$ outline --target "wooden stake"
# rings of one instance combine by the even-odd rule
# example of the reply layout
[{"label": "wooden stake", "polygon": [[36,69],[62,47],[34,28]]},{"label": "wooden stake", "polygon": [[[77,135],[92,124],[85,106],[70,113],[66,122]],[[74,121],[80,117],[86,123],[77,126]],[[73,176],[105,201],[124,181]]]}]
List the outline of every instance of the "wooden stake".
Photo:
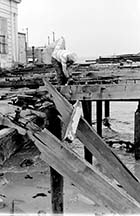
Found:
[{"label": "wooden stake", "polygon": [[138,103],[138,107],[135,113],[135,119],[134,134],[134,138],[135,152],[135,159],[138,160],[140,159],[140,100]]},{"label": "wooden stake", "polygon": [[50,168],[50,172],[51,188],[51,195],[52,209],[53,213],[62,214],[63,212],[63,179],[62,175],[61,175],[55,170],[51,167]]},{"label": "wooden stake", "polygon": [[12,200],[11,213],[13,216],[14,214],[14,209],[15,203],[14,205],[14,200]]},{"label": "wooden stake", "polygon": [[[84,117],[89,124],[92,125],[92,102],[90,101],[82,101],[83,111],[83,113]],[[84,152],[85,156],[84,154],[85,160],[86,160],[90,163],[92,164],[92,154],[84,145]]]},{"label": "wooden stake", "polygon": [[105,103],[105,118],[108,118],[110,115],[110,104],[109,100],[106,100]]},{"label": "wooden stake", "polygon": [[[56,170],[51,167],[50,168],[50,175],[51,189],[51,193],[52,211],[53,213],[62,214],[63,212],[63,176],[56,171]],[[62,137],[61,128],[61,121],[58,115],[58,113],[55,107],[55,105],[48,110],[48,116],[49,124],[48,128],[50,132],[56,136],[60,141]]]},{"label": "wooden stake", "polygon": [[97,132],[102,138],[102,101],[100,100],[96,102],[96,109],[97,123]]}]

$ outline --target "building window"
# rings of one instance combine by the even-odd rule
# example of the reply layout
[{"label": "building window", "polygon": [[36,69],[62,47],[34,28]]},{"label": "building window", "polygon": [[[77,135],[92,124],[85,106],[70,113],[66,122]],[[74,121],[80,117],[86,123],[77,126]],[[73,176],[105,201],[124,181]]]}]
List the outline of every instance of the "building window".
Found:
[{"label": "building window", "polygon": [[0,54],[7,54],[8,52],[8,46],[7,41],[8,43],[7,36],[8,36],[7,33],[7,19],[3,17],[0,17]]},{"label": "building window", "polygon": [[6,53],[7,47],[6,39],[5,35],[0,35],[0,53],[2,54],[6,54],[7,52]]}]

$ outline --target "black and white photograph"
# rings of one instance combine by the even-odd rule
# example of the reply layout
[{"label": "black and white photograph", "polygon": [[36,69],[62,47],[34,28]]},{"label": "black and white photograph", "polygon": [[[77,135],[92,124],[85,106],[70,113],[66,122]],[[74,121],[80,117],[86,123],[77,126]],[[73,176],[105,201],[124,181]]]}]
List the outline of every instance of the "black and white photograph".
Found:
[{"label": "black and white photograph", "polygon": [[109,215],[140,215],[140,23],[140,0],[13,0],[0,0],[0,216],[11,216],[88,215],[98,216]]}]

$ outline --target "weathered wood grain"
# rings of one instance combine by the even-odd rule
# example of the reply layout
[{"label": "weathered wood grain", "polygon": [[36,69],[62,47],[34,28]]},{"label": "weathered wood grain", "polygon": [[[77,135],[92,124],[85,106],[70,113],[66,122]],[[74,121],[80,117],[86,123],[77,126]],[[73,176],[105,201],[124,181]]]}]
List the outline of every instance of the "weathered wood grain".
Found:
[{"label": "weathered wood grain", "polygon": [[[78,128],[77,132],[77,136],[80,140],[93,155],[98,161],[100,164],[104,173],[105,173],[112,178],[116,179],[129,194],[133,197],[139,202],[140,202],[140,184],[136,177],[130,172],[127,168],[120,160],[117,156],[106,144],[98,135],[92,127],[85,120],[81,118]],[[57,108],[61,115],[62,120],[65,126],[67,123],[68,119],[69,119],[72,112],[72,106],[52,85],[46,81],[45,80],[47,89],[53,96],[53,98]]]},{"label": "weathered wood grain", "polygon": [[82,106],[81,102],[77,101],[75,105],[74,103],[74,108],[67,128],[65,134],[63,138],[63,140],[68,139],[71,141],[73,141],[75,137],[77,128],[80,120],[80,118],[82,115]]},{"label": "weathered wood grain", "polygon": [[133,82],[135,81],[129,82],[130,81],[118,84],[113,83],[111,84],[99,84],[89,85],[91,84],[83,85],[60,86],[60,91],[64,97],[65,96],[68,100],[90,100],[94,101],[101,100],[106,100],[119,101],[124,100],[128,101],[135,100],[140,100],[140,82],[138,81]]},{"label": "weathered wood grain", "polygon": [[32,139],[42,154],[43,160],[47,162],[52,167],[65,177],[67,177],[88,197],[102,207],[108,209],[112,213],[136,213],[140,212],[140,204],[127,195],[125,192],[114,184],[112,184],[110,180],[101,173],[94,167],[93,167],[88,163],[84,160],[83,160],[75,153],[66,147],[54,136],[47,130],[33,134],[28,132],[29,137]]}]

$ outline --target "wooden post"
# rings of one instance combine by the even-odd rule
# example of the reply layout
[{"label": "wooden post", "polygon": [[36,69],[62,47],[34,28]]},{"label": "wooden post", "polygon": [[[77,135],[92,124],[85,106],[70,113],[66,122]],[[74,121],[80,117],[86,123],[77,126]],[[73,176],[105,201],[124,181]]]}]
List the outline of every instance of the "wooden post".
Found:
[{"label": "wooden post", "polygon": [[15,205],[14,200],[12,200],[11,213],[13,215],[14,215],[14,211]]},{"label": "wooden post", "polygon": [[52,209],[53,213],[62,214],[63,212],[63,179],[62,175],[61,175],[55,170],[51,167],[50,168],[51,185],[51,195]]},{"label": "wooden post", "polygon": [[33,65],[35,62],[35,48],[36,47],[32,46],[32,53]]},{"label": "wooden post", "polygon": [[100,100],[96,102],[96,109],[97,123],[97,132],[102,138],[102,101]]},{"label": "wooden post", "polygon": [[[82,101],[83,113],[84,117],[89,124],[92,125],[92,102],[90,101]],[[84,152],[85,156],[84,156],[87,161],[92,164],[92,154],[84,145]]]},{"label": "wooden post", "polygon": [[106,100],[105,103],[105,118],[108,118],[110,115],[110,104],[109,100]]},{"label": "wooden post", "polygon": [[105,102],[104,109],[105,111],[104,116],[105,114],[104,118],[105,116],[104,121],[104,125],[108,127],[109,129],[110,127],[109,117],[110,115],[110,104],[109,100],[106,100]]},{"label": "wooden post", "polygon": [[[52,211],[53,213],[62,214],[63,212],[63,183],[63,176],[60,174],[55,170],[51,167],[50,168],[50,175],[51,189],[51,193]],[[49,108],[47,118],[48,116],[49,123],[48,127],[47,127],[49,131],[57,137],[57,138],[61,140],[62,137],[61,132],[61,121],[59,117],[57,116],[59,115],[57,110],[56,110],[55,106],[53,106]]]},{"label": "wooden post", "polygon": [[140,159],[140,100],[138,103],[138,107],[135,113],[135,118],[134,133],[134,139],[135,153],[135,159],[138,160]]}]

